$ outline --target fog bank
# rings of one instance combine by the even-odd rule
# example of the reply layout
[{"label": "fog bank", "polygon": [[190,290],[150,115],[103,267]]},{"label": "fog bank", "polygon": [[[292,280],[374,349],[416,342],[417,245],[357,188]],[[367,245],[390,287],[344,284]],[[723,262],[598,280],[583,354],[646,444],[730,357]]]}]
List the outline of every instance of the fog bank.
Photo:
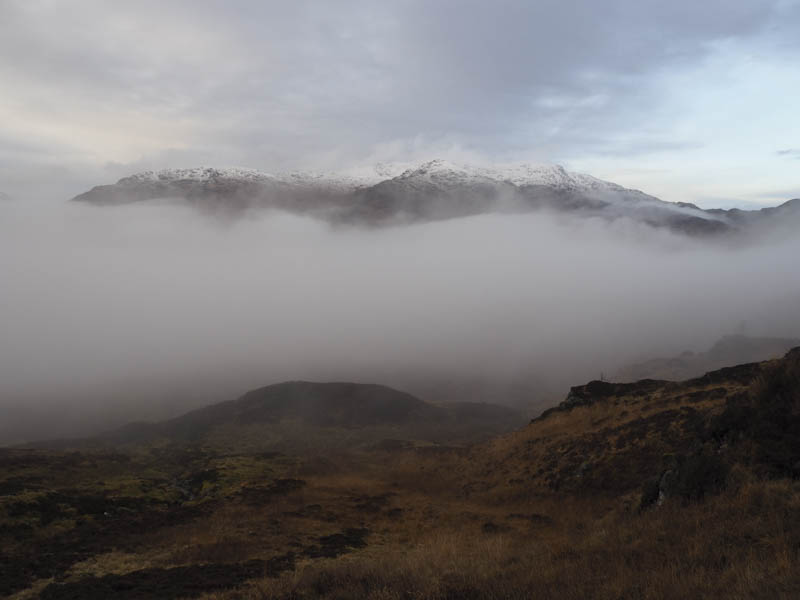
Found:
[{"label": "fog bank", "polygon": [[18,201],[0,204],[0,420],[7,424],[0,441],[20,441],[22,421],[38,413],[42,435],[67,434],[137,418],[161,418],[198,404],[227,399],[253,387],[290,379],[375,381],[430,395],[438,388],[430,382],[519,384],[531,395],[530,404],[557,402],[571,383],[580,383],[643,357],[702,349],[745,324],[749,334],[800,336],[800,281],[796,265],[800,240],[787,240],[739,249],[706,244],[630,222],[558,218],[542,214],[481,216],[414,226],[371,230],[335,229],[317,221],[271,212],[232,222],[218,222],[179,205],[147,204],[102,208],[72,204],[25,204]]}]

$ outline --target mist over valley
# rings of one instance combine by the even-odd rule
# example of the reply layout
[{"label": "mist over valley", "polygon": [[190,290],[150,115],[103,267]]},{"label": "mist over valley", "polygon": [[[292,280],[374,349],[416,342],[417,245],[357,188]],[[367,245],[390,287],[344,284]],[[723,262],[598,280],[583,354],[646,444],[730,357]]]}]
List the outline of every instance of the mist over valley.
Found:
[{"label": "mist over valley", "polygon": [[[561,400],[567,387],[655,356],[707,349],[722,336],[736,332],[775,337],[799,336],[800,283],[794,273],[799,242],[774,225],[772,237],[721,238],[714,231],[704,236],[640,221],[638,200],[621,199],[614,217],[580,209],[497,212],[490,207],[477,214],[431,217],[389,227],[338,224],[275,207],[233,213],[201,210],[180,197],[102,206],[76,202],[13,202],[0,205],[4,272],[1,408],[8,416],[5,443],[88,434],[136,420],[160,420],[203,405],[230,399],[258,386],[290,380],[378,382],[414,393],[431,402],[468,401],[510,405],[532,416]],[[417,206],[441,201],[435,190],[414,191]],[[215,196],[218,205],[242,198],[240,190]],[[591,189],[581,190],[583,198],[596,197]]]}]

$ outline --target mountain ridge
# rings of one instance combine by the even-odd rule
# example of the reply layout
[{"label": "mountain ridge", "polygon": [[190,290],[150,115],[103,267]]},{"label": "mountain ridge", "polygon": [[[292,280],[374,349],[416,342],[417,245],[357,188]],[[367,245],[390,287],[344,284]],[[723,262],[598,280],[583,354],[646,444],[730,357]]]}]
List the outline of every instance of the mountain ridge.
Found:
[{"label": "mountain ridge", "polygon": [[788,218],[800,218],[800,200],[791,200],[779,206],[750,211],[735,209],[702,209],[690,203],[673,203],[585,174],[570,172],[558,165],[515,164],[488,166],[474,166],[435,159],[415,165],[399,164],[380,164],[368,169],[340,173],[291,171],[273,174],[239,167],[204,167],[141,172],[122,178],[114,184],[97,186],[75,197],[73,201],[105,206],[128,204],[164,198],[178,198],[206,212],[236,214],[251,210],[276,209],[317,218],[331,223],[373,227],[414,224],[484,214],[509,213],[516,214],[546,211],[615,220],[625,218],[651,226],[665,228],[689,235],[708,236],[746,231],[763,223],[774,224]]}]

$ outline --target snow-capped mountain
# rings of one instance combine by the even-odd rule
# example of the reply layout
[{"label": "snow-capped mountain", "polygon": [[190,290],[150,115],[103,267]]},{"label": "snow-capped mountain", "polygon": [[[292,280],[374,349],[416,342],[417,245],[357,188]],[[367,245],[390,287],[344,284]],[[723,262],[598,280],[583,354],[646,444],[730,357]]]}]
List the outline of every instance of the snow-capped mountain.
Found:
[{"label": "snow-capped mountain", "polygon": [[260,182],[274,180],[274,176],[252,169],[236,167],[224,168],[198,167],[194,168],[151,170],[145,171],[120,179],[117,185],[133,185],[145,183],[172,182],[185,180],[202,182],[225,178]]},{"label": "snow-capped mountain", "polygon": [[[74,199],[102,204],[117,203],[111,197],[117,192],[133,192],[146,191],[145,196],[165,191],[172,191],[184,196],[180,189],[163,189],[170,187],[214,186],[222,182],[237,182],[242,185],[285,186],[306,189],[323,189],[331,191],[352,192],[390,181],[411,187],[435,187],[441,189],[479,185],[541,186],[563,191],[605,191],[617,192],[630,191],[616,184],[600,180],[588,175],[567,172],[562,166],[521,164],[492,167],[461,165],[440,159],[436,159],[415,166],[387,163],[380,163],[372,167],[339,172],[294,171],[267,173],[252,169],[237,167],[216,168],[212,167],[181,168],[143,171],[121,179],[114,185],[98,187]],[[143,199],[142,194],[134,193],[129,201]]]},{"label": "snow-capped mountain", "polygon": [[280,172],[272,174],[238,167],[222,168],[205,167],[141,172],[121,179],[116,184],[99,186],[73,199],[98,205],[115,205],[175,197],[205,211],[237,214],[246,210],[277,209],[320,218],[330,222],[377,226],[407,224],[493,213],[522,213],[543,210],[615,220],[626,219],[697,235],[717,234],[749,228],[756,222],[780,220],[788,214],[797,216],[800,210],[791,209],[792,201],[781,207],[759,211],[721,210],[704,210],[686,203],[672,203],[584,174],[572,173],[557,165],[518,164],[489,166],[464,165],[438,159],[416,165],[386,164],[343,172]]},{"label": "snow-capped mountain", "polygon": [[288,171],[271,174],[252,169],[237,167],[227,167],[223,168],[205,167],[152,170],[141,172],[119,180],[116,184],[124,186],[153,183],[195,182],[204,184],[226,180],[267,185],[277,184],[309,188],[323,188],[350,191],[376,184],[387,177],[391,170],[391,166],[380,164],[370,169],[362,169],[344,173],[317,171]]},{"label": "snow-capped mountain", "polygon": [[555,189],[586,190],[625,190],[621,186],[595,178],[589,175],[568,172],[559,165],[535,165],[526,163],[491,166],[462,165],[440,159],[435,159],[404,171],[398,176],[403,179],[425,179],[432,182],[455,183],[478,182],[488,180],[512,184],[519,187],[531,185],[549,186]]},{"label": "snow-capped mountain", "polygon": [[217,213],[238,213],[245,210],[272,208],[301,213],[309,213],[329,219],[331,213],[341,208],[346,199],[359,190],[381,181],[382,177],[378,172],[361,172],[356,174],[313,172],[285,172],[273,174],[240,167],[200,167],[180,169],[167,169],[140,172],[121,179],[115,184],[97,186],[73,199],[97,205],[115,205],[162,199],[181,199],[201,209]]}]

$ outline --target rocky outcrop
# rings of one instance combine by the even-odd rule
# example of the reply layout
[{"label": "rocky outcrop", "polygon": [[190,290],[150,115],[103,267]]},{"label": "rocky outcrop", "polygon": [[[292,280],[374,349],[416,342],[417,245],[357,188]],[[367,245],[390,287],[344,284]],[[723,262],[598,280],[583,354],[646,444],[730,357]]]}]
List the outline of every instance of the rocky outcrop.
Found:
[{"label": "rocky outcrop", "polygon": [[595,380],[581,386],[575,386],[571,388],[565,400],[558,405],[545,411],[531,422],[540,421],[555,413],[568,412],[578,407],[587,406],[615,397],[635,395],[644,396],[671,384],[667,381],[653,380],[647,379],[632,383],[617,383]]}]

